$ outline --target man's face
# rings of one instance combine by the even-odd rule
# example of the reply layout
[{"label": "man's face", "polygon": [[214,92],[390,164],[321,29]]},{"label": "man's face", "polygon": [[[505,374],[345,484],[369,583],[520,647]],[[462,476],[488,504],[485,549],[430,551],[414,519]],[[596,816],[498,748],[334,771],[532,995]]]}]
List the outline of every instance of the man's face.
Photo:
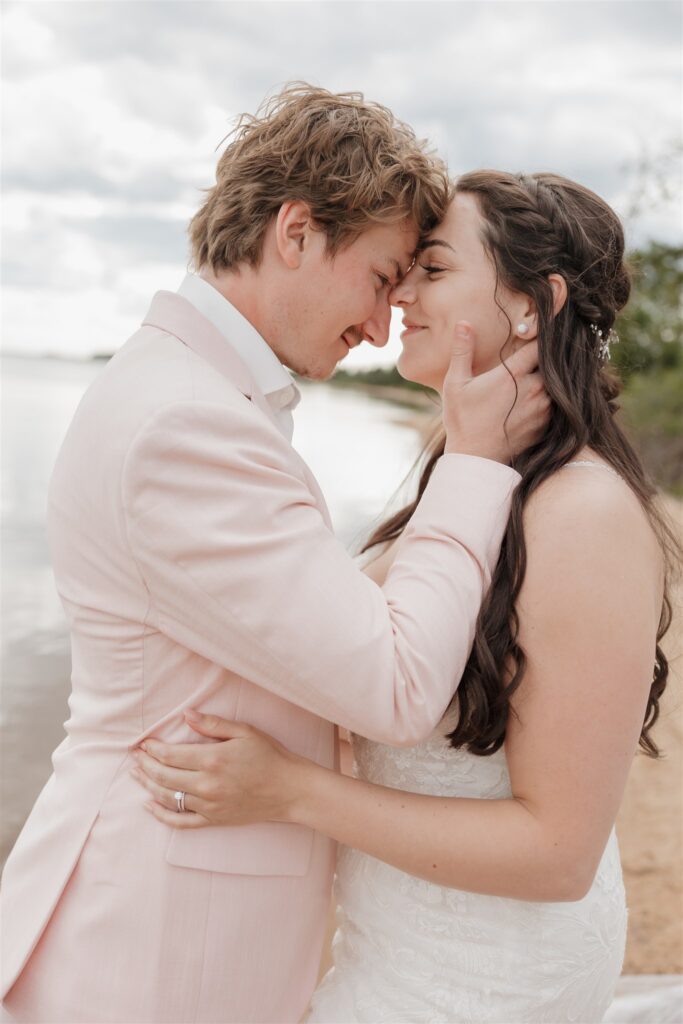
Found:
[{"label": "man's face", "polygon": [[372,226],[353,242],[330,257],[325,251],[325,234],[319,230],[307,238],[305,257],[283,300],[281,325],[287,327],[279,336],[278,354],[282,361],[298,374],[314,379],[327,379],[350,350],[365,340],[380,348],[388,341],[391,312],[388,295],[409,267],[419,238],[416,226],[407,219],[395,224]]}]

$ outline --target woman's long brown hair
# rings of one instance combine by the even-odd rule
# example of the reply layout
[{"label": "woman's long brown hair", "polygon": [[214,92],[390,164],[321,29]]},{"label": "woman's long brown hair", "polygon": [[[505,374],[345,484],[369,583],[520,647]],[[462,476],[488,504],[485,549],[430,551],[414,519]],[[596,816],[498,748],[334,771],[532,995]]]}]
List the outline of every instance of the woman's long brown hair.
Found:
[{"label": "woman's long brown hair", "polygon": [[[451,744],[479,755],[491,755],[504,744],[512,697],[524,677],[526,656],[518,641],[519,624],[516,603],[526,572],[526,547],[523,526],[524,507],[536,488],[588,446],[614,469],[635,493],[663,549],[668,576],[679,543],[655,502],[656,490],[615,416],[620,383],[601,356],[597,329],[605,339],[630,295],[630,276],[624,260],[624,236],[621,224],[609,206],[590,190],[555,174],[513,175],[496,171],[479,171],[464,175],[456,182],[455,191],[475,196],[484,222],[482,240],[496,269],[498,283],[534,299],[538,315],[539,367],[551,404],[550,422],[542,439],[515,459],[514,466],[522,478],[513,495],[510,517],[493,577],[478,618],[473,649],[453,700],[458,710],[457,726],[449,735]],[[659,644],[671,621],[671,604],[665,587],[651,687],[639,744],[648,756],[657,757],[660,753],[650,733],[659,715],[659,700],[666,686],[668,662]],[[443,433],[427,448],[416,499],[378,527],[363,550],[398,537],[417,506],[445,444]],[[550,274],[561,274],[567,283],[568,299],[555,316]]]}]

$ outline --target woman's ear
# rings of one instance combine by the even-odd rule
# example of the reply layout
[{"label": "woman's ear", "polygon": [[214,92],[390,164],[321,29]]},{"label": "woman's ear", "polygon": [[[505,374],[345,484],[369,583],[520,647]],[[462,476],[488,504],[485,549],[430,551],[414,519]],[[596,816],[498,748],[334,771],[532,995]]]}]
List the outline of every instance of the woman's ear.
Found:
[{"label": "woman's ear", "polygon": [[291,269],[297,269],[301,263],[306,246],[313,228],[310,207],[304,202],[296,200],[283,203],[278,212],[275,225],[275,241],[278,253],[287,267]]},{"label": "woman's ear", "polygon": [[553,310],[555,317],[566,304],[568,293],[566,280],[559,274],[552,274],[547,277],[553,292]]},{"label": "woman's ear", "polygon": [[[538,317],[536,304],[530,296],[523,296],[524,302],[518,310],[517,320],[513,325],[513,333],[517,341],[525,342],[537,339],[538,329]],[[559,274],[550,274],[548,279],[553,295],[553,314],[556,316],[566,303],[568,294],[566,280]]]},{"label": "woman's ear", "polygon": [[538,322],[537,311],[535,303],[530,296],[521,296],[522,301],[516,311],[516,315],[513,324],[513,339],[516,344],[522,344],[536,339],[538,331]]}]

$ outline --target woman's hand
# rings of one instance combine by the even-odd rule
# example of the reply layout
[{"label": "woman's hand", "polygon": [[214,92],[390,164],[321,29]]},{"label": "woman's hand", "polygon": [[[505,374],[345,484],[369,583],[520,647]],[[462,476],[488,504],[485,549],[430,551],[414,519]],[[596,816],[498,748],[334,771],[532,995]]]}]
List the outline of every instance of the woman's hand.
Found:
[{"label": "woman's hand", "polygon": [[[267,735],[243,723],[233,722],[215,716],[186,712],[186,721],[197,732],[218,741],[214,743],[168,744],[152,739],[145,740],[135,755],[139,766],[132,774],[150,793],[154,799],[145,805],[158,820],[176,829],[199,828],[211,825],[239,825],[267,821],[287,821],[297,790],[296,783],[300,771],[307,763]],[[184,793],[185,812],[178,813],[175,794],[178,790]]]}]

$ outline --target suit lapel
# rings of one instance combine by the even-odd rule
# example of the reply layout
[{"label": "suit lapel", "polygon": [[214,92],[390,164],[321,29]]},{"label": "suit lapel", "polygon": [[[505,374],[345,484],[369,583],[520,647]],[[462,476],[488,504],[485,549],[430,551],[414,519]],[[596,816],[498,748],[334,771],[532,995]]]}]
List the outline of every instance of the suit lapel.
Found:
[{"label": "suit lapel", "polygon": [[266,398],[256,384],[248,368],[225,337],[186,299],[172,292],[160,291],[154,297],[149,310],[143,322],[143,326],[152,326],[174,336],[238,387],[241,392],[266,414],[277,427],[277,421]]},{"label": "suit lapel", "polygon": [[[280,431],[279,425],[270,404],[255,383],[250,371],[223,335],[186,299],[172,292],[162,291],[155,294],[142,326],[154,327],[174,336],[222,375],[228,379],[255,405],[262,410]],[[315,478],[297,452],[292,450],[303,470],[307,483],[318,502],[328,527],[332,526],[325,499]]]}]

